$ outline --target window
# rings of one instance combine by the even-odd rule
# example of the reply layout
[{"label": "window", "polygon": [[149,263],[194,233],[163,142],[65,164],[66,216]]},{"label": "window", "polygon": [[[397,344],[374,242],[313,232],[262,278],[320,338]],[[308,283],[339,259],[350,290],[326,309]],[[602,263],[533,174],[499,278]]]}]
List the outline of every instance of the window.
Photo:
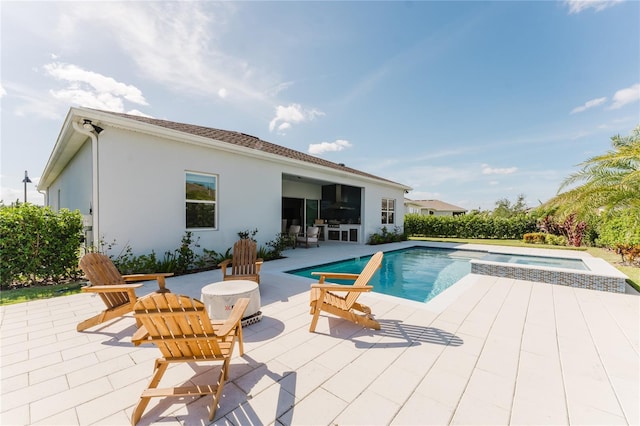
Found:
[{"label": "window", "polygon": [[382,201],[381,217],[382,219],[381,221],[383,225],[386,224],[395,224],[395,199],[389,199],[383,198]]},{"label": "window", "polygon": [[186,228],[216,228],[217,180],[217,176],[192,173],[187,172],[186,175],[185,193],[186,197]]}]

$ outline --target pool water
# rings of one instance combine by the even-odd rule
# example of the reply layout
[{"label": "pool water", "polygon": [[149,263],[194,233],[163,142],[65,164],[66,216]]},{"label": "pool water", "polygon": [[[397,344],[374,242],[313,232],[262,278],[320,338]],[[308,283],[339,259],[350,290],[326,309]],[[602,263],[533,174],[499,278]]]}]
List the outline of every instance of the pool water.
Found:
[{"label": "pool water", "polygon": [[559,258],[544,257],[538,256],[505,254],[489,253],[480,260],[487,261],[534,266],[552,267],[559,268],[581,270],[589,270],[586,264],[580,259]]},{"label": "pool water", "polygon": [[[487,252],[482,252],[416,247],[394,251],[385,252],[381,268],[368,283],[374,287],[373,291],[384,294],[421,302],[427,302],[471,272],[470,259],[480,259]],[[310,272],[325,272],[360,273],[372,256],[358,258],[289,271],[288,273],[309,278],[317,279]],[[331,280],[339,284],[351,284],[352,281]]]}]

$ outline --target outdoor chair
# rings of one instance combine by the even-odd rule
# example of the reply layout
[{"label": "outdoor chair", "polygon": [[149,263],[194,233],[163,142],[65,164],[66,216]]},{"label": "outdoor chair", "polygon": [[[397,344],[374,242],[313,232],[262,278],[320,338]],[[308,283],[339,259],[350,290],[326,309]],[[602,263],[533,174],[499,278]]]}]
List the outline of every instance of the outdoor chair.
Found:
[{"label": "outdoor chair", "polygon": [[[234,244],[233,250],[232,259],[226,259],[217,266],[221,266],[224,281],[229,280],[251,280],[260,283],[260,269],[263,262],[263,258],[257,258],[257,246],[256,242],[250,239],[241,239]],[[227,270],[230,265],[230,271]]]},{"label": "outdoor chair", "polygon": [[88,293],[98,293],[107,308],[97,315],[81,322],[77,326],[77,331],[81,331],[125,314],[132,311],[137,299],[135,290],[144,284],[130,284],[137,281],[157,280],[159,287],[158,292],[170,292],[166,287],[165,278],[173,275],[173,273],[163,273],[141,274],[121,275],[109,257],[100,253],[88,253],[81,258],[79,265],[91,285],[82,287],[81,291]]},{"label": "outdoor chair", "polygon": [[314,244],[319,248],[319,227],[313,226],[311,227],[307,227],[306,233],[304,235],[300,235],[296,237],[296,245],[304,244],[308,249],[310,244]]},{"label": "outdoor chair", "polygon": [[[373,289],[368,283],[375,273],[381,267],[383,252],[378,252],[373,255],[360,274],[312,272],[313,276],[319,276],[319,283],[311,285],[310,298],[310,313],[313,315],[309,331],[314,333],[321,310],[365,327],[380,330],[380,324],[372,317],[370,308],[357,302],[358,298],[362,292],[367,292]],[[352,285],[346,285],[327,283],[326,279],[350,280],[354,281]],[[346,293],[341,295],[335,293]]]},{"label": "outdoor chair", "polygon": [[[142,393],[140,399],[133,412],[131,424],[136,426],[152,397],[184,397],[202,395],[213,395],[209,412],[209,421],[213,420],[221,397],[224,384],[229,376],[229,369],[235,343],[238,342],[240,355],[244,355],[241,320],[249,302],[249,298],[240,298],[235,304],[228,319],[223,322],[212,323],[202,302],[187,296],[168,293],[154,293],[137,300],[134,309],[134,317],[143,323],[131,339],[135,346],[147,343],[155,344],[163,355],[155,361],[154,372],[147,388]],[[162,388],[158,386],[170,363],[213,362],[223,362],[216,383],[203,385]]]},{"label": "outdoor chair", "polygon": [[297,237],[298,237],[300,233],[301,227],[300,225],[291,225],[288,231],[289,239],[291,242],[293,248],[295,249],[297,242]]}]

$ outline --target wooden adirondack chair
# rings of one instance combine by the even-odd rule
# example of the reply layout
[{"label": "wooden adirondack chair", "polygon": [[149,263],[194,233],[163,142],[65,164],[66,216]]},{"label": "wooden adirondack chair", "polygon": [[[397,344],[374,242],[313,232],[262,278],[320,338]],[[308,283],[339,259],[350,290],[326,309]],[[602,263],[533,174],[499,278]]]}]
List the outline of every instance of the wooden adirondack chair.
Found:
[{"label": "wooden adirondack chair", "polygon": [[[250,239],[241,239],[234,244],[233,250],[232,259],[226,259],[218,265],[222,268],[223,280],[235,280],[242,279],[254,281],[260,284],[260,269],[263,262],[263,258],[257,258],[257,246],[256,242]],[[231,265],[230,272],[226,271],[229,265]]]},{"label": "wooden adirondack chair", "polygon": [[[186,296],[169,293],[154,293],[137,300],[134,309],[134,316],[143,323],[131,340],[136,345],[147,343],[154,343],[162,354],[162,358],[156,359],[153,376],[147,388],[142,394],[132,416],[131,422],[134,426],[140,419],[151,398],[168,396],[177,397],[200,395],[212,395],[209,420],[213,420],[222,394],[223,385],[229,374],[229,367],[236,341],[239,345],[240,356],[244,354],[243,347],[241,319],[249,303],[249,298],[238,299],[228,319],[224,321],[213,324],[209,318],[204,305],[201,301]],[[216,384],[168,388],[158,388],[161,379],[170,363],[183,362],[191,363],[211,361],[223,362]]]},{"label": "wooden adirondack chair", "polygon": [[[311,272],[320,277],[318,284],[311,284],[310,301],[312,319],[309,331],[314,333],[320,312],[324,311],[369,328],[380,330],[380,324],[372,318],[370,308],[355,301],[361,293],[370,291],[374,288],[368,284],[375,272],[381,267],[383,252],[377,252],[371,258],[360,274]],[[345,285],[326,283],[326,279],[354,280],[353,285]],[[343,297],[335,292],[344,292]]]},{"label": "wooden adirondack chair", "polygon": [[129,275],[121,275],[109,257],[100,253],[88,253],[81,258],[79,265],[92,285],[81,288],[82,292],[97,293],[106,305],[106,309],[97,315],[81,322],[77,326],[77,331],[82,331],[88,328],[121,316],[132,311],[137,299],[135,289],[140,287],[144,284],[130,284],[131,282],[157,279],[159,287],[158,292],[170,292],[166,287],[165,277],[172,276],[172,273],[137,274]]}]

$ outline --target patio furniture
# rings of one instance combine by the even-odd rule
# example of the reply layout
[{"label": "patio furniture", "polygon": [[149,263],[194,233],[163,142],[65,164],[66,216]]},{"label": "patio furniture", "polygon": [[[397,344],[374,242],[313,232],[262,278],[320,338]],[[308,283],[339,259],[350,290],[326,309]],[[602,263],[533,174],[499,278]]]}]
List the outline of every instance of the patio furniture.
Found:
[{"label": "patio furniture", "polygon": [[295,249],[297,242],[297,237],[298,237],[300,233],[301,227],[300,225],[291,225],[289,228],[288,234],[293,248]]},{"label": "patio furniture", "polygon": [[[234,244],[233,250],[232,259],[226,259],[218,265],[222,268],[223,280],[250,280],[260,283],[260,269],[263,262],[263,258],[257,258],[257,247],[256,242],[250,239],[241,239]],[[226,272],[230,264],[230,272]]]},{"label": "patio furniture", "polygon": [[77,326],[77,331],[81,331],[125,314],[132,311],[137,299],[135,289],[140,287],[144,284],[129,284],[132,282],[156,279],[159,286],[158,292],[170,292],[166,287],[165,278],[174,274],[172,273],[163,273],[143,274],[121,275],[109,257],[100,253],[87,253],[80,259],[79,266],[83,271],[91,285],[82,287],[81,292],[97,293],[106,305],[106,309],[97,315],[81,322]]},{"label": "patio furniture", "polygon": [[[131,341],[135,344],[154,343],[162,354],[161,358],[156,359],[153,376],[147,388],[142,393],[139,401],[133,412],[131,422],[134,426],[140,419],[152,397],[181,397],[199,395],[212,395],[209,416],[209,421],[213,420],[221,396],[224,383],[228,378],[230,362],[236,341],[239,345],[240,356],[244,354],[243,347],[241,318],[250,299],[238,299],[228,319],[222,323],[213,324],[209,318],[203,303],[187,296],[164,293],[155,293],[138,299],[134,308],[134,315],[143,325],[134,335]],[[216,383],[192,386],[167,388],[158,388],[161,379],[170,363],[193,363],[210,361],[223,362]]]},{"label": "patio furniture", "polygon": [[315,226],[307,227],[305,234],[297,236],[296,241],[296,245],[304,244],[308,249],[310,244],[314,244],[319,248],[319,227]]},{"label": "patio furniture", "polygon": [[201,301],[203,302],[211,320],[214,321],[226,320],[229,316],[238,300],[242,298],[248,298],[249,302],[242,320],[243,327],[259,322],[262,318],[259,286],[256,282],[249,280],[235,280],[231,281],[222,281],[209,284],[203,287],[201,291]]},{"label": "patio furniture", "polygon": [[[311,272],[320,277],[318,284],[312,284],[310,294],[310,313],[313,315],[309,331],[314,333],[320,312],[324,311],[368,328],[379,330],[381,325],[372,317],[370,308],[356,301],[362,292],[367,292],[373,289],[368,283],[374,274],[381,266],[383,256],[383,252],[377,252],[371,258],[360,274]],[[353,285],[346,285],[326,283],[325,279],[354,280]],[[337,294],[337,292],[347,293],[342,296]]]}]

